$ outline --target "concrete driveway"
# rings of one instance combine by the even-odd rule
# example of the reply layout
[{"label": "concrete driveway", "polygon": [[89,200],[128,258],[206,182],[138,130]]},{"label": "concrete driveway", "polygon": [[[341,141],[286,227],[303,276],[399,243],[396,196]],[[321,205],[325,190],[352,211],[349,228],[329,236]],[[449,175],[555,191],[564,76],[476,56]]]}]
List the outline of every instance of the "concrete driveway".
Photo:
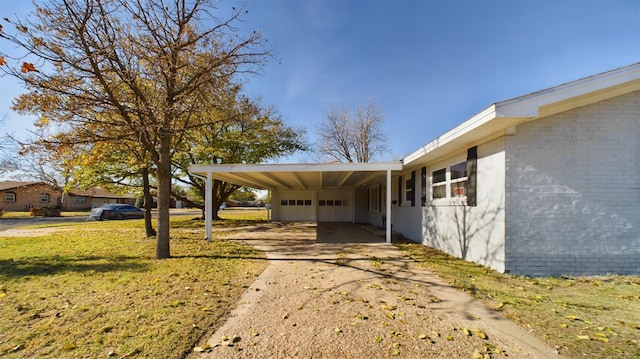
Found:
[{"label": "concrete driveway", "polygon": [[475,352],[494,358],[561,358],[554,350],[525,330],[466,294],[451,287],[429,272],[419,268],[393,246],[357,225],[341,223],[271,223],[225,230],[227,238],[251,245],[265,252],[270,265],[247,290],[223,324],[193,352],[192,358],[387,358],[392,357],[415,358],[472,358]]}]

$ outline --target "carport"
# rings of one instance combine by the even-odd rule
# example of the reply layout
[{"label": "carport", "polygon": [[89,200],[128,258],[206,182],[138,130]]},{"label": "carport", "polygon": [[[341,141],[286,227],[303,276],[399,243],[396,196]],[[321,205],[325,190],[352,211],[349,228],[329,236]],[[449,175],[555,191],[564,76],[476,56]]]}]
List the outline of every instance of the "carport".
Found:
[{"label": "carport", "polygon": [[382,211],[386,217],[386,242],[391,243],[391,181],[392,171],[402,171],[402,162],[385,162],[381,163],[322,163],[300,164],[228,164],[194,165],[190,167],[190,173],[200,176],[206,180],[205,207],[205,222],[206,240],[212,240],[212,219],[209,214],[214,210],[211,196],[213,179],[263,190],[276,191],[280,190],[295,191],[319,191],[352,190],[369,186],[373,184],[385,185],[385,207]]}]

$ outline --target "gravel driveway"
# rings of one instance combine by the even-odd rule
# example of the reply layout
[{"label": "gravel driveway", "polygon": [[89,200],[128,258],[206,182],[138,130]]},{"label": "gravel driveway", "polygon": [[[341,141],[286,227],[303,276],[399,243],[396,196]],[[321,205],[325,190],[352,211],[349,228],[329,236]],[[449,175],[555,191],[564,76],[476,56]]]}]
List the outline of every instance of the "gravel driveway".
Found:
[{"label": "gravel driveway", "polygon": [[352,224],[272,223],[229,232],[229,238],[244,242],[266,252],[270,265],[248,289],[225,323],[192,353],[192,358],[417,358],[561,358],[555,351],[523,329],[464,293],[450,287],[432,274],[417,267],[394,247]]}]

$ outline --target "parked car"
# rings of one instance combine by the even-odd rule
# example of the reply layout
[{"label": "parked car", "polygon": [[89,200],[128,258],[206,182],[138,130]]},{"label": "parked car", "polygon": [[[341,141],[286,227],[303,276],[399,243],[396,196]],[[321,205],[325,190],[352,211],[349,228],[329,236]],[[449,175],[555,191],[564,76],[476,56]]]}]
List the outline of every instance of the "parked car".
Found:
[{"label": "parked car", "polygon": [[90,218],[98,220],[113,219],[140,218],[144,218],[144,212],[140,209],[132,205],[122,204],[107,204],[102,206],[91,209]]}]

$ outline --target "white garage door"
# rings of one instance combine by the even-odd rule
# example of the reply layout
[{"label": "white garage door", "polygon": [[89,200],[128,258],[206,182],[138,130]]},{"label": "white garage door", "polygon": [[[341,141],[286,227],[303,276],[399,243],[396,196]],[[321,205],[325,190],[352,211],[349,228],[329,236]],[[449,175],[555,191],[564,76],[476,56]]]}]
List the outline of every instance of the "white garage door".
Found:
[{"label": "white garage door", "polygon": [[313,198],[312,199],[313,192],[305,191],[298,191],[296,192],[293,191],[281,193],[279,206],[280,210],[280,220],[288,222],[291,221],[315,221],[315,204]]},{"label": "white garage door", "polygon": [[353,204],[351,200],[351,191],[327,191],[318,193],[318,222],[352,222]]}]

